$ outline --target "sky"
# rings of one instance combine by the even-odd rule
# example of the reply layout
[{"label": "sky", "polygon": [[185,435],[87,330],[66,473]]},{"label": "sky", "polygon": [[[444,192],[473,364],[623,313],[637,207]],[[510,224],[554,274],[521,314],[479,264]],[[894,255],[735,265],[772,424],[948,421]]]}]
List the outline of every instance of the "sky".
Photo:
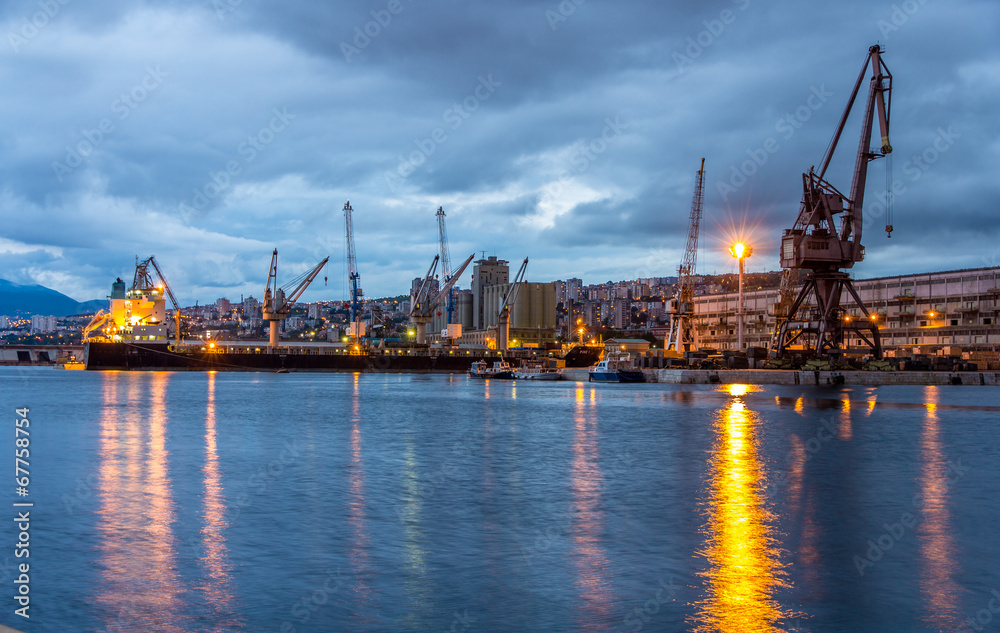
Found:
[{"label": "sky", "polygon": [[[183,306],[263,294],[272,249],[279,249],[279,286],[329,256],[330,262],[300,301],[347,299],[344,204],[351,201],[360,283],[368,298],[404,294],[438,251],[437,208],[444,207],[453,268],[474,252],[517,262],[529,256],[528,281],[582,278],[585,284],[675,274],[684,252],[697,170],[705,157],[705,196],[697,271],[710,274],[736,270],[726,246],[738,237],[754,245],[748,271],[778,270],[779,235],[794,223],[801,197],[802,173],[821,162],[871,45],[880,43],[893,80],[889,135],[894,153],[870,165],[863,227],[867,258],[851,270],[857,278],[1000,265],[1000,180],[996,176],[1000,155],[1000,2],[932,0],[819,2],[744,0],[674,2],[659,0],[461,2],[457,0],[345,0],[335,3],[251,0],[131,1],[32,0],[0,3],[0,78],[6,94],[0,102],[0,277],[19,283],[39,283],[81,300],[104,298],[117,275],[130,281],[136,259],[154,255]],[[843,191],[849,191],[866,96],[860,96],[833,159],[827,179]],[[887,187],[894,188],[891,239],[885,237]]]}]

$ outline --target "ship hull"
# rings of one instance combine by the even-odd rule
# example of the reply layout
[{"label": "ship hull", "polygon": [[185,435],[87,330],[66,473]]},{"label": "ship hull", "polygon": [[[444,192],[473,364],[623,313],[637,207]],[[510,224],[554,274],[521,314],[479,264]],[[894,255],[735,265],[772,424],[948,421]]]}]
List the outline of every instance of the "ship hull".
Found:
[{"label": "ship hull", "polygon": [[87,370],[152,371],[162,370],[221,371],[250,371],[273,372],[282,370],[324,372],[467,372],[471,360],[483,359],[492,362],[497,356],[478,354],[429,354],[426,350],[396,350],[378,351],[366,354],[324,353],[314,350],[309,353],[297,353],[281,350],[269,352],[264,349],[258,352],[247,348],[242,351],[214,351],[199,349],[178,353],[168,344],[144,344],[89,342],[85,351],[85,361]]}]

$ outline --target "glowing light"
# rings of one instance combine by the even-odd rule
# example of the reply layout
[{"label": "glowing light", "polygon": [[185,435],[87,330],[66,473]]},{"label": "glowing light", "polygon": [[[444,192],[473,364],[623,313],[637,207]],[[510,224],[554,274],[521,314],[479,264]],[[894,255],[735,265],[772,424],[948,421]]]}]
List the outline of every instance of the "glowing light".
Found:
[{"label": "glowing light", "polygon": [[745,244],[742,242],[737,242],[730,247],[729,251],[732,256],[738,259],[744,259],[751,256],[753,251],[753,247]]}]

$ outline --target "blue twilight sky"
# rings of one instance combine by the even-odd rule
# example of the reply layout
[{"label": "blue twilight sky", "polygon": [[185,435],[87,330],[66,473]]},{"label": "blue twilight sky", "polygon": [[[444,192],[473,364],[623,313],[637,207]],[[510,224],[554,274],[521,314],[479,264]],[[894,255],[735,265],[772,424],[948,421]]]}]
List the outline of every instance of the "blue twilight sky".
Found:
[{"label": "blue twilight sky", "polygon": [[[260,0],[134,1],[31,0],[2,2],[0,146],[0,278],[49,286],[80,300],[104,297],[115,276],[131,277],[135,256],[155,255],[183,304],[262,294],[272,248],[279,248],[279,272],[286,281],[329,254],[328,283],[313,284],[303,301],[346,297],[343,205],[351,199],[362,284],[368,297],[407,293],[411,278],[424,273],[437,249],[436,208],[444,205],[455,265],[475,250],[515,261],[530,256],[529,280],[581,277],[586,283],[675,274],[684,248],[695,173],[703,156],[707,162],[699,273],[734,271],[724,244],[742,228],[756,247],[749,270],[776,270],[779,232],[793,223],[801,194],[801,173],[821,159],[871,44],[881,42],[893,77],[891,178],[896,184],[893,239],[885,238],[886,159],[871,164],[864,235],[868,259],[853,269],[858,277],[1000,264],[997,166],[1000,161],[1000,2],[931,0],[826,2],[723,0],[695,3],[654,0],[473,1],[345,0],[335,3]],[[847,192],[861,124],[852,116],[828,176]]]}]

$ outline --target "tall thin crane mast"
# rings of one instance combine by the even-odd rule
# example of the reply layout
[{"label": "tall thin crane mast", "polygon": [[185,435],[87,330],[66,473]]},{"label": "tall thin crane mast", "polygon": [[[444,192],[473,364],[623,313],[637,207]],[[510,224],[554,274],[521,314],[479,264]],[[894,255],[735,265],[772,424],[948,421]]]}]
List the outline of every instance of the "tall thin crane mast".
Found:
[{"label": "tall thin crane mast", "polygon": [[[864,259],[864,248],[861,243],[863,220],[862,213],[868,163],[893,152],[889,140],[892,76],[881,58],[882,49],[876,45],[870,47],[862,69],[818,174],[812,168],[803,177],[803,197],[798,217],[792,229],[785,230],[781,240],[780,260],[783,268],[802,269],[811,271],[797,297],[788,310],[788,319],[782,324],[777,343],[777,351],[780,355],[800,339],[806,347],[821,357],[845,348],[845,334],[851,332],[866,344],[876,358],[882,358],[878,329],[845,271]],[[872,72],[866,108],[862,120],[862,128],[849,197],[845,196],[824,177],[870,64]],[[856,301],[862,318],[853,320],[839,305],[845,291]],[[815,298],[816,314],[807,321],[796,320],[796,313],[805,300]],[[870,147],[876,115],[880,126],[881,142],[878,149]],[[839,230],[834,219],[840,215]]]},{"label": "tall thin crane mast", "polygon": [[357,264],[352,219],[353,210],[348,199],[344,206],[344,210],[346,225],[346,239],[348,274],[351,292],[350,319],[352,334],[356,337],[357,333],[353,331],[355,324],[359,321],[360,303],[364,293],[359,286],[360,280]]},{"label": "tall thin crane mast", "polygon": [[[442,276],[445,282],[451,280],[450,252],[445,221],[445,214],[442,206],[439,206],[436,215],[438,221],[439,237],[440,262],[442,269]],[[454,309],[453,300],[453,292],[449,290],[447,305],[447,324],[453,323],[453,313]]]},{"label": "tall thin crane mast", "polygon": [[694,279],[696,268],[699,233],[704,201],[704,158],[702,158],[700,168],[697,175],[690,213],[689,231],[683,260],[678,269],[678,289],[671,303],[671,329],[668,335],[666,348],[680,354],[696,346],[697,333],[693,323],[694,313]]}]

